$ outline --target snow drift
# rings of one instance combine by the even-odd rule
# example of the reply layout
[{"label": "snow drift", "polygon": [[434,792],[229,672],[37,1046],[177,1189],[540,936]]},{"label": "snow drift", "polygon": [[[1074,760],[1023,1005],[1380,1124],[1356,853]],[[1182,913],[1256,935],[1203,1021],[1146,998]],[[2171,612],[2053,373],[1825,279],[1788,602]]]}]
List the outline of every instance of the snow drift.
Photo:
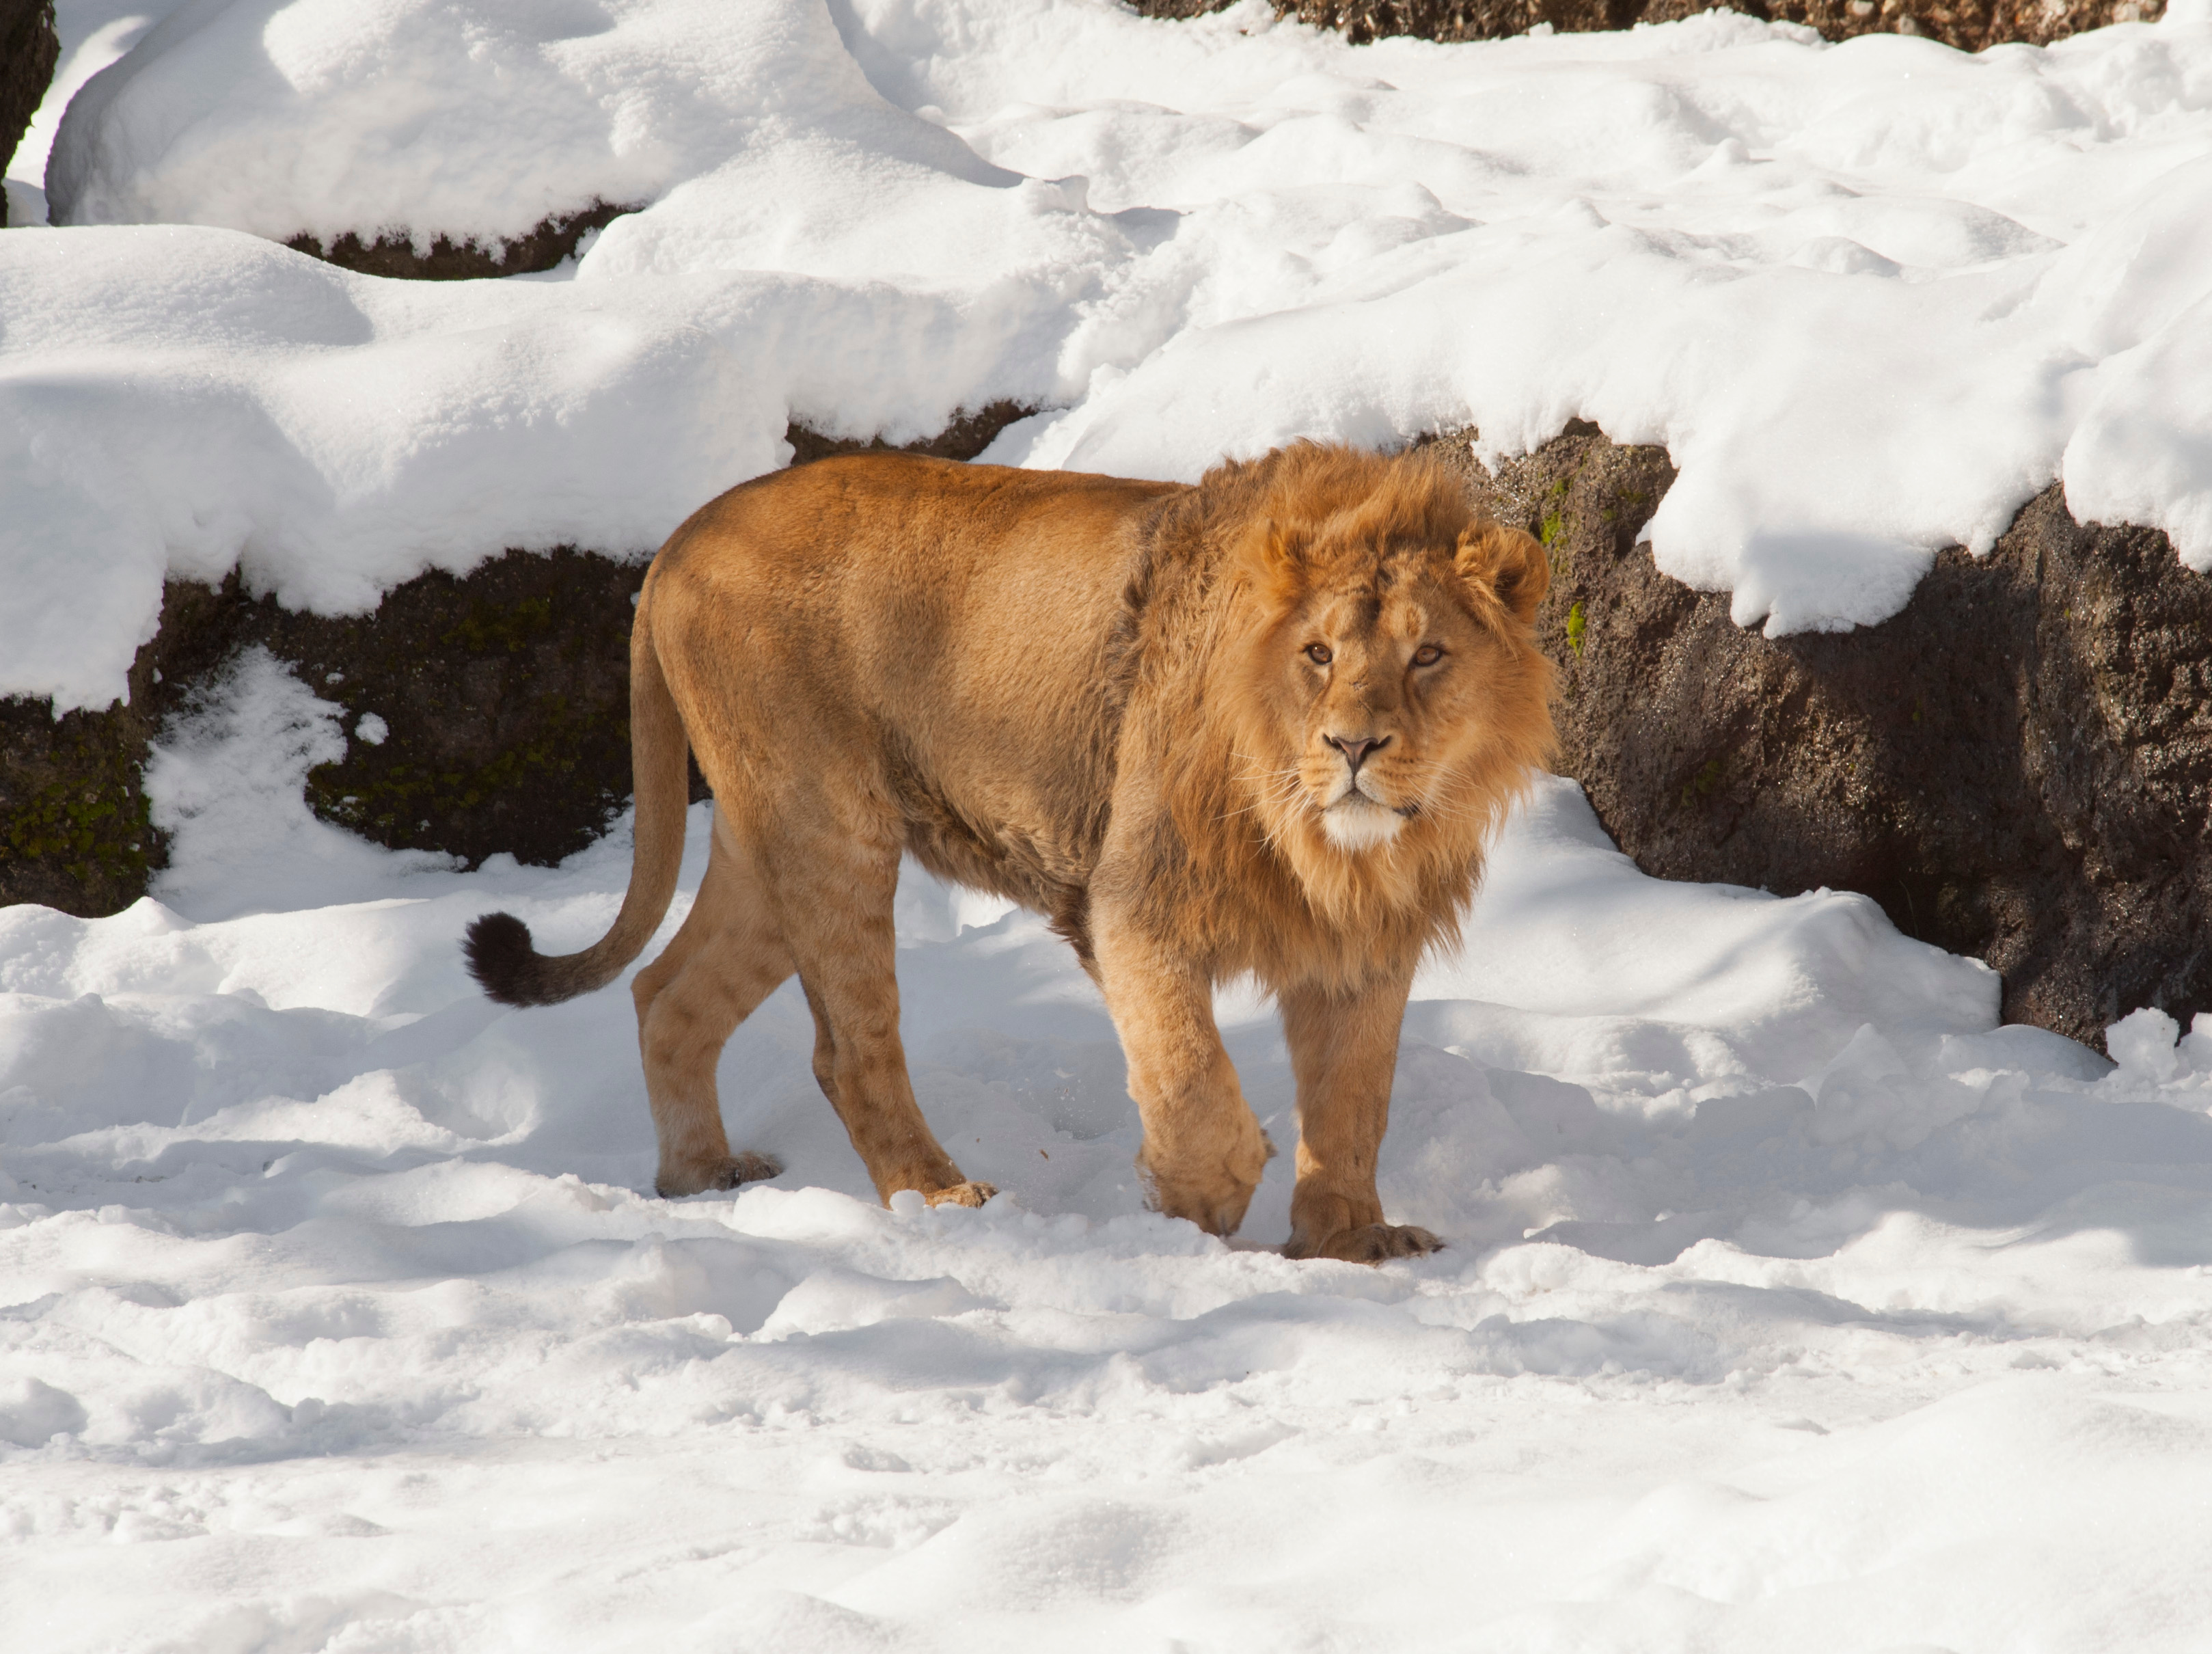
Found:
[{"label": "snow drift", "polygon": [[[306,814],[296,780],[332,715],[266,660],[246,663],[172,740],[155,779],[179,854],[159,898],[95,921],[21,907],[0,914],[0,1627],[46,1649],[1556,1648],[2191,1648],[2212,1606],[2202,1481],[2212,1467],[2212,1036],[2144,1012],[2113,1031],[2117,1067],[2038,1030],[1994,1028],[1991,975],[1895,934],[1863,897],[1655,883],[1606,845],[1571,782],[1549,782],[1506,830],[1462,955],[1424,973],[1407,1024],[1380,1180],[1392,1219],[1435,1225],[1451,1250],[1382,1269],[1285,1262],[1289,1168],[1275,1161],[1238,1244],[1141,1212],[1118,1050],[1094,989],[1041,921],[912,876],[899,907],[904,1027],[923,1105],[970,1168],[1012,1192],[980,1212],[880,1209],[809,1071],[811,1021],[793,984],[740,1029],[720,1072],[734,1140],[781,1154],[787,1175],[738,1194],[660,1201],[626,994],[509,1012],[472,991],[453,939],[488,904],[522,913],[552,945],[597,934],[618,902],[629,858],[620,833],[556,871],[491,864],[474,876],[362,847]],[[1288,1062],[1265,1006],[1230,994],[1219,1009],[1254,1104],[1288,1140]],[[685,891],[703,868],[706,807],[693,816]]]}]

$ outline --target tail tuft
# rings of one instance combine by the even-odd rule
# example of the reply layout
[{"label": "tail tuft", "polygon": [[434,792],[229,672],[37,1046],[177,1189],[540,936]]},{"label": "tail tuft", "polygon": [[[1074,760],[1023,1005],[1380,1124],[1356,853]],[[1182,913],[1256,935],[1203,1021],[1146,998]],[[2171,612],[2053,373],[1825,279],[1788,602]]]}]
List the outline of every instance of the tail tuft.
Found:
[{"label": "tail tuft", "polygon": [[654,574],[648,574],[631,632],[630,727],[636,812],[631,875],[613,927],[593,945],[576,952],[548,958],[536,952],[528,927],[511,914],[495,913],[477,916],[465,933],[463,951],[470,972],[491,1000],[514,1006],[550,1006],[599,988],[615,980],[650,939],[668,909],[677,886],[685,836],[688,735],[660,666],[648,620],[653,605]]},{"label": "tail tuft", "polygon": [[571,973],[548,969],[560,963],[536,952],[527,924],[507,912],[482,915],[469,926],[462,947],[470,972],[490,999],[501,1003],[523,1006],[556,1004],[572,996],[578,989],[559,979]]}]

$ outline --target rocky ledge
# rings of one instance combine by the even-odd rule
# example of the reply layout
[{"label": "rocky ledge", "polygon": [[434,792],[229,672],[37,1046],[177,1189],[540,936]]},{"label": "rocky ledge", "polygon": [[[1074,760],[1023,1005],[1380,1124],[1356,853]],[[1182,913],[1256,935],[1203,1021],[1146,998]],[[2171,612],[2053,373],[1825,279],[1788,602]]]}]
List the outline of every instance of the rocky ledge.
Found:
[{"label": "rocky ledge", "polygon": [[[58,61],[59,49],[52,0],[0,0],[0,173],[4,171],[46,91]],[[0,193],[0,227],[6,224],[8,210],[4,193]]]},{"label": "rocky ledge", "polygon": [[1727,594],[1695,592],[1657,571],[1638,537],[1674,478],[1663,449],[1619,445],[1581,423],[1535,454],[1486,473],[1460,437],[1444,439],[1497,514],[1535,532],[1550,550],[1555,578],[1541,624],[1562,675],[1560,769],[1580,780],[1606,829],[1644,871],[1663,878],[1730,882],[1788,894],[1822,886],[1866,892],[1905,933],[1986,961],[2003,975],[2005,1019],[2038,1024],[2094,1044],[2109,1021],[2142,1005],[2186,1018],[2212,1002],[2212,582],[2182,568],[2163,533],[2076,524],[2055,483],[2027,506],[1987,559],[1945,551],[1900,614],[1874,628],[1770,639],[1732,623]]},{"label": "rocky ledge", "polygon": [[[2154,21],[2164,14],[2164,0],[1723,0],[1727,8],[1764,20],[1806,24],[1832,42],[1874,32],[1924,36],[1969,52],[2006,43],[2042,44],[2117,22]],[[1593,32],[1669,21],[1722,7],[1723,0],[1273,0],[1278,14],[1343,33],[1356,44],[1396,35],[1446,41],[1503,39],[1545,26],[1561,33]],[[1132,0],[1137,11],[1155,17],[1187,18],[1220,9],[1230,0]]]}]

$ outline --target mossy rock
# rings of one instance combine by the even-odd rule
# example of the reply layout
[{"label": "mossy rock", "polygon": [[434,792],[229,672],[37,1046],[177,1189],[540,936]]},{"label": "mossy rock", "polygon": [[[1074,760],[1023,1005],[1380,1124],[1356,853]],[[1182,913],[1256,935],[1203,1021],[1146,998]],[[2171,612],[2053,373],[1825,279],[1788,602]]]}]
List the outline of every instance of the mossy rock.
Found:
[{"label": "mossy rock", "polygon": [[133,664],[129,699],[101,712],[72,712],[56,721],[44,701],[0,701],[0,902],[35,902],[88,917],[114,912],[144,893],[150,873],[167,865],[167,843],[150,821],[142,775],[164,723],[246,647],[262,645],[343,714],[348,755],[309,774],[307,798],[319,816],[392,848],[443,850],[473,864],[501,850],[548,865],[587,845],[624,808],[629,792],[627,640],[643,566],[563,548],[547,554],[510,552],[461,577],[430,573],[393,590],[371,616],[333,618],[297,614],[245,593],[234,577],[219,589],[179,582],[167,587],[158,633]]},{"label": "mossy rock", "polygon": [[145,755],[145,721],[122,706],[100,713],[71,712],[57,721],[44,704],[16,699],[0,702],[0,897],[9,901],[32,901],[78,913],[110,912],[137,899],[161,853],[139,777]]},{"label": "mossy rock", "polygon": [[372,616],[333,619],[290,613],[264,599],[240,614],[235,644],[263,643],[322,697],[343,708],[348,756],[309,772],[306,795],[318,815],[391,848],[443,850],[473,864],[501,851],[532,863],[552,864],[590,843],[623,811],[630,792],[628,688],[629,625],[646,567],[565,548],[544,554],[511,551],[460,577],[433,572],[394,588]]}]

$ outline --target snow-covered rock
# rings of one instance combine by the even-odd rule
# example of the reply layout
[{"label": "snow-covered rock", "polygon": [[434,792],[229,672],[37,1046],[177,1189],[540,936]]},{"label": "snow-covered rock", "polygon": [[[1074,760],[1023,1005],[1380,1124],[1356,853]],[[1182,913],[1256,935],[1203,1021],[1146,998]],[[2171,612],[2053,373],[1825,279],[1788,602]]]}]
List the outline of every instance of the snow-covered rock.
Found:
[{"label": "snow-covered rock", "polygon": [[[77,94],[48,167],[57,220],[86,228],[0,242],[0,478],[15,507],[0,529],[0,690],[103,705],[154,623],[163,574],[214,581],[231,568],[291,605],[354,611],[423,568],[464,569],[513,544],[643,551],[717,489],[780,463],[787,424],[907,441],[1001,398],[1048,410],[1002,435],[993,458],[1181,477],[1298,435],[1383,441],[1474,424],[1492,453],[1524,452],[1583,416],[1620,440],[1663,443],[1681,474],[1649,532],[1660,565],[1775,633],[1866,623],[1897,611],[1942,544],[1987,550],[2027,498],[2062,474],[2075,512],[2168,529],[2192,567],[2209,562],[2206,376],[2193,373],[2212,176],[2212,21],[2196,0],[2161,21],[1967,58],[1929,41],[1871,36],[1832,48],[1796,29],[1717,13],[1620,34],[1356,47],[1245,6],[1185,24],[1139,19],[1108,0],[613,1],[599,7],[190,0]],[[342,275],[271,244],[300,232],[507,236],[593,198],[644,202],[546,277],[422,289]]]},{"label": "snow-covered rock", "polygon": [[[1732,9],[1771,21],[1805,25],[1832,42],[1876,33],[1924,37],[1969,52],[2014,42],[2040,46],[2114,23],[2155,21],[2164,11],[2164,0],[1742,0]],[[1278,0],[1281,11],[1318,27],[1335,28],[1357,41],[1403,35],[1446,41],[1501,39],[1536,30],[1600,31],[1668,22],[1719,7],[1715,0]],[[1221,0],[1133,0],[1137,9],[1152,16],[1189,16],[1212,10]]]}]

